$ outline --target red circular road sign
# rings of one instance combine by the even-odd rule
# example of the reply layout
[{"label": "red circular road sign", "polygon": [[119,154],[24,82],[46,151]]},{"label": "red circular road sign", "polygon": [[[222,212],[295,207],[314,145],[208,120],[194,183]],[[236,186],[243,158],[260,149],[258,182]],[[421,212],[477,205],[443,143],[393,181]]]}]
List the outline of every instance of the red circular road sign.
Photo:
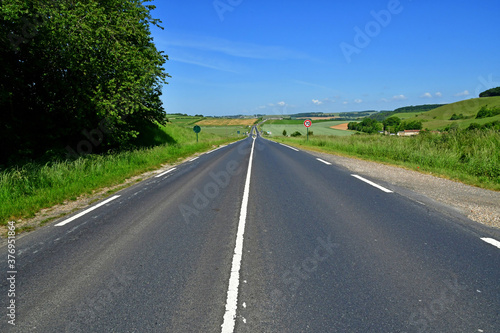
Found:
[{"label": "red circular road sign", "polygon": [[309,128],[312,124],[311,120],[305,120],[304,122],[304,126],[308,128],[308,126]]}]

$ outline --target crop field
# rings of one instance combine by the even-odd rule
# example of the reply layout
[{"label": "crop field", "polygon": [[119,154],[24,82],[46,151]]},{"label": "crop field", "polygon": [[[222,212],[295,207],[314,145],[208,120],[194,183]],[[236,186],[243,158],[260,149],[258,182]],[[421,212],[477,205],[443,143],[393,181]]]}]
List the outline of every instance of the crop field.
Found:
[{"label": "crop field", "polygon": [[167,115],[167,117],[171,123],[173,123],[182,126],[186,126],[191,125],[203,119],[205,119],[200,117],[184,116],[180,116],[174,115],[171,116]]},{"label": "crop field", "polygon": [[208,118],[197,122],[196,125],[203,126],[250,126],[254,124],[257,120],[258,119],[240,119],[218,118]]},{"label": "crop field", "polygon": [[[289,135],[297,131],[304,135],[308,134],[306,128],[301,120],[299,124],[293,123],[297,120],[292,120],[290,124],[282,123],[274,123],[268,124],[267,122],[263,124],[261,128],[265,132],[271,132],[270,136],[282,136],[283,130],[286,130],[288,135]],[[353,131],[349,131],[330,128],[334,126],[346,123],[346,121],[334,121],[314,122],[314,120],[312,125],[309,129],[310,133],[312,131],[316,135],[326,135],[345,136],[349,136],[353,134]]]},{"label": "crop field", "polygon": [[251,129],[247,126],[201,126],[200,139],[204,133],[208,133],[213,134],[224,137],[242,136]]}]

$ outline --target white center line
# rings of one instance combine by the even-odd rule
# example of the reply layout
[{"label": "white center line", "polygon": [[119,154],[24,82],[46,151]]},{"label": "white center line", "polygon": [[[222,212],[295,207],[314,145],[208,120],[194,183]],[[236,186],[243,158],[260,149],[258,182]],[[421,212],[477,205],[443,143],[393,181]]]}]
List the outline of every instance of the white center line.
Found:
[{"label": "white center line", "polygon": [[317,160],[327,165],[332,165],[332,163],[325,161],[319,158],[316,158]]},{"label": "white center line", "polygon": [[248,206],[250,182],[253,157],[255,143],[255,139],[254,137],[251,150],[247,174],[244,190],[236,240],[232,263],[231,272],[229,281],[225,311],[221,332],[224,333],[233,333],[235,324],[237,305],[240,271],[243,248],[244,233]]},{"label": "white center line", "polygon": [[121,195],[116,195],[112,197],[88,209],[82,212],[55,225],[56,226],[63,226],[84,215],[118,198]]},{"label": "white center line", "polygon": [[358,178],[358,179],[371,185],[387,193],[393,193],[393,191],[392,191],[366,179],[360,176],[352,174],[353,177]]},{"label": "white center line", "polygon": [[175,170],[177,168],[173,167],[175,168],[172,168],[154,177],[157,178],[161,177]]},{"label": "white center line", "polygon": [[481,238],[483,241],[497,247],[498,248],[500,248],[500,242],[494,239],[490,238]]},{"label": "white center line", "polygon": [[284,144],[280,143],[279,144],[290,149],[294,150],[295,151],[300,151],[297,149]]}]

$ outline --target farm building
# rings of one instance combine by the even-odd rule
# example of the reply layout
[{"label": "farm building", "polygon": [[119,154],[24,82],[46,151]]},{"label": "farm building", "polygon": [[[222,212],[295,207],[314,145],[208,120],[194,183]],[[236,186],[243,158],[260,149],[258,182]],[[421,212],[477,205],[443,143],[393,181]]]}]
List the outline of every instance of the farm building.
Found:
[{"label": "farm building", "polygon": [[411,136],[418,135],[420,132],[420,130],[403,130],[405,131],[401,131],[396,134],[399,136]]}]

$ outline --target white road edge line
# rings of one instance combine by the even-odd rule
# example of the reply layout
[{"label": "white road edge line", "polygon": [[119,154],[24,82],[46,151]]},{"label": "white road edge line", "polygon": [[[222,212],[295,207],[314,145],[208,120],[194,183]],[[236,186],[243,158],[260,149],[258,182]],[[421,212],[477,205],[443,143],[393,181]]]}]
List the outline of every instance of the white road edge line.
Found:
[{"label": "white road edge line", "polygon": [[291,149],[295,151],[299,151],[299,150],[290,146],[280,143],[279,144],[281,145],[290,149]]},{"label": "white road edge line", "polygon": [[190,160],[188,161],[191,162],[197,160],[199,157],[196,157]]},{"label": "white road edge line", "polygon": [[218,150],[227,146],[221,146],[213,150],[207,152],[204,154],[209,154]]},{"label": "white road edge line", "polygon": [[246,221],[248,204],[252,164],[255,143],[255,139],[254,137],[251,151],[246,179],[243,196],[238,227],[235,247],[233,257],[230,277],[229,281],[225,311],[223,322],[221,326],[221,333],[233,333],[235,324],[237,307],[238,294],[240,271],[243,249],[244,233]]},{"label": "white road edge line", "polygon": [[155,176],[155,178],[158,178],[163,176],[175,170],[177,168],[173,167],[175,168],[172,168],[160,174]]},{"label": "white road edge line", "polygon": [[56,226],[63,226],[84,215],[108,203],[120,197],[120,195],[116,195],[112,197],[88,209],[82,212],[55,225]]},{"label": "white road edge line", "polygon": [[325,161],[319,158],[316,158],[317,160],[327,165],[332,165],[332,163]]},{"label": "white road edge line", "polygon": [[351,176],[352,176],[359,179],[360,180],[369,184],[383,191],[384,192],[388,193],[392,193],[394,192],[390,190],[375,183],[362,177],[361,176],[352,174]]},{"label": "white road edge line", "polygon": [[488,243],[500,249],[500,241],[494,240],[496,239],[488,238],[481,238],[484,242]]}]

